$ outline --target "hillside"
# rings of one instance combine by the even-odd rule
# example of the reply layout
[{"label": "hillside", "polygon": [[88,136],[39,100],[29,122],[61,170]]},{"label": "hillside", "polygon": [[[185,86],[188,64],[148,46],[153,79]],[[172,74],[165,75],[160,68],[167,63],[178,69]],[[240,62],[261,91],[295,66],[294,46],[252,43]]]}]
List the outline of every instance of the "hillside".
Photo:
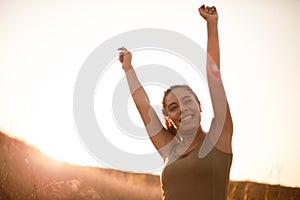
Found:
[{"label": "hillside", "polygon": [[[71,199],[124,200],[157,200],[161,199],[160,181],[159,176],[148,174],[132,173],[109,169],[90,167],[84,167],[72,165],[56,161],[44,155],[36,149],[16,139],[10,137],[0,132],[0,200],[13,199],[40,199],[47,200],[60,199],[64,200]],[[230,181],[229,199],[251,199],[255,200],[264,199],[278,199],[282,200],[289,199],[300,199],[300,188],[290,188],[277,185],[269,185],[250,182],[238,182]]]},{"label": "hillside", "polygon": [[0,132],[0,200],[9,199],[71,199],[103,199],[118,200],[122,199],[126,200],[143,199],[161,199],[161,194],[159,182],[159,176],[147,174],[141,174],[124,172],[115,170],[92,167],[84,167],[72,165],[56,161],[44,155],[36,149],[27,145],[20,141],[9,137]]}]

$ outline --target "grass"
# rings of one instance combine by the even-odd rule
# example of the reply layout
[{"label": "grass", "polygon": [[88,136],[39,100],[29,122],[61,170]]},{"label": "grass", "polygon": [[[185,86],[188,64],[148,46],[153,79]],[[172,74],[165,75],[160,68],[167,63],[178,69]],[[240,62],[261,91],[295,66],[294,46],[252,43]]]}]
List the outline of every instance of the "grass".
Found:
[{"label": "grass", "polygon": [[[66,200],[70,199],[119,200],[157,200],[161,199],[160,176],[149,174],[133,173],[115,170],[92,167],[84,167],[72,165],[56,161],[42,154],[39,150],[27,145],[23,142],[8,136],[0,132],[0,200],[50,200],[57,199]],[[246,181],[244,182],[231,181],[228,193],[228,200],[293,200],[300,199],[300,188],[291,188],[278,185],[270,185],[251,182]]]},{"label": "grass", "polygon": [[246,181],[242,182],[232,181],[231,180],[228,195],[228,200],[299,200],[300,198],[300,188],[285,187],[280,185],[272,185]]}]

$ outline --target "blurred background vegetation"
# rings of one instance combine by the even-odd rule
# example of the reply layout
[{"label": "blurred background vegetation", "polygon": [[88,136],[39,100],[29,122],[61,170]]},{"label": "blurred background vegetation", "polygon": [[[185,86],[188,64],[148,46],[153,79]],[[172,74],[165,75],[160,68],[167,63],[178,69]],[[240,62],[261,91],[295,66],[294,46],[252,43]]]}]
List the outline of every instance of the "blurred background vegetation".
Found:
[{"label": "blurred background vegetation", "polygon": [[[10,137],[5,134],[0,132],[0,200],[30,199],[34,200],[41,199],[46,200],[61,199],[65,200],[70,199],[125,200],[157,200],[161,199],[160,177],[152,174],[135,173],[95,167],[85,167],[73,165],[57,161],[50,158],[43,154],[37,149],[24,143],[24,142]],[[250,182],[243,182],[231,181],[228,194],[228,200],[293,200],[300,199],[300,188],[294,188]]]}]

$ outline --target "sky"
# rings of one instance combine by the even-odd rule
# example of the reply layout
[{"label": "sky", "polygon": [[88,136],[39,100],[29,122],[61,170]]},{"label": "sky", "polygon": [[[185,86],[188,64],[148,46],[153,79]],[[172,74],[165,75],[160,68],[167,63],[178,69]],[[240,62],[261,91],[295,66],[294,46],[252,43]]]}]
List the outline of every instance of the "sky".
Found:
[{"label": "sky", "polygon": [[[221,54],[221,72],[234,123],[233,150],[234,154],[230,178],[234,180],[246,180],[300,187],[300,161],[298,152],[300,152],[300,103],[300,81],[298,77],[300,73],[300,28],[299,15],[300,1],[294,0],[239,1],[235,0],[197,1],[187,0],[143,1],[145,0],[77,1],[66,0],[58,1],[10,1],[0,0],[0,129],[8,134],[19,138],[37,147],[43,152],[54,158],[75,164],[101,166],[86,150],[79,137],[74,123],[73,110],[73,92],[77,76],[85,60],[98,46],[112,37],[124,32],[142,28],[158,28],[172,30],[184,35],[206,48],[206,26],[196,10],[203,4],[216,5],[219,15],[219,31]],[[141,58],[153,58],[149,55],[156,56],[158,64],[165,62],[162,53],[141,52],[134,54],[135,64],[139,65]],[[149,87],[151,97],[157,105],[161,101],[163,88]],[[140,126],[133,103],[129,101],[130,118]],[[97,116],[111,118],[110,113],[95,110]],[[135,143],[122,146],[130,152],[135,152]],[[149,139],[145,149],[137,151],[147,152],[153,150]],[[115,61],[110,67],[120,67],[120,75],[123,69]],[[105,87],[108,95],[114,88]],[[119,139],[111,137],[112,143],[117,143]],[[108,123],[112,127],[117,126],[112,122]],[[104,79],[102,85],[109,85]],[[96,95],[96,99],[102,98]],[[100,105],[96,103],[95,108]]]}]

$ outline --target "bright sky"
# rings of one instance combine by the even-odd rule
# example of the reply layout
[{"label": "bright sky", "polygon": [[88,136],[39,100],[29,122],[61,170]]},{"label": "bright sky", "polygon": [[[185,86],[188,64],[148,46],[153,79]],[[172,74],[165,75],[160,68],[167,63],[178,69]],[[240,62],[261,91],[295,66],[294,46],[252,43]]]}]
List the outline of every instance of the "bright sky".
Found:
[{"label": "bright sky", "polygon": [[[234,131],[233,146],[234,156],[231,174],[231,180],[247,180],[300,187],[300,161],[299,157],[300,125],[300,81],[298,77],[300,73],[300,30],[299,15],[300,0],[257,1],[217,0],[216,1],[170,0],[161,1],[157,0],[147,1],[136,0],[86,1],[9,1],[1,0],[0,6],[0,128],[5,132],[23,139],[29,143],[33,144],[52,157],[72,163],[84,165],[99,165],[87,152],[81,143],[75,128],[73,117],[73,93],[75,81],[82,64],[92,51],[106,40],[120,33],[140,28],[162,28],[172,30],[185,35],[206,48],[206,27],[204,21],[198,15],[197,8],[202,4],[215,5],[219,12],[219,29],[221,48],[221,71],[234,122]],[[162,93],[153,93],[155,100],[161,101]],[[109,113],[100,112],[96,115],[104,115]],[[127,146],[134,147],[134,143]],[[133,105],[129,101],[129,107]]]}]

